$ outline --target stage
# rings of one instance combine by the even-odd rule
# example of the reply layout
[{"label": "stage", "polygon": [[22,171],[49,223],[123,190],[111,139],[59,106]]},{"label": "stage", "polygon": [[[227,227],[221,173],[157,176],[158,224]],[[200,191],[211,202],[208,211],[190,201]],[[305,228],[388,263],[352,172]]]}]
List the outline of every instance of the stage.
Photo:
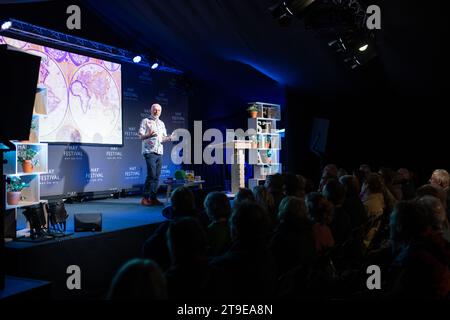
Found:
[{"label": "stage", "polygon": [[[77,298],[90,298],[95,299],[102,298],[106,292],[113,276],[120,266],[129,259],[139,256],[143,242],[161,222],[167,220],[161,215],[162,207],[144,207],[140,205],[140,197],[128,197],[130,198],[108,199],[70,204],[66,204],[66,209],[69,215],[67,232],[73,233],[74,227],[74,214],[91,213],[102,213],[103,220],[101,232],[78,232],[66,237],[37,243],[17,241],[8,242],[5,246],[7,275],[48,281],[52,283],[51,297],[56,299]],[[81,290],[68,290],[65,282],[70,275],[65,272],[70,265],[78,265],[81,270]],[[25,225],[24,216],[18,215],[18,227]]]}]

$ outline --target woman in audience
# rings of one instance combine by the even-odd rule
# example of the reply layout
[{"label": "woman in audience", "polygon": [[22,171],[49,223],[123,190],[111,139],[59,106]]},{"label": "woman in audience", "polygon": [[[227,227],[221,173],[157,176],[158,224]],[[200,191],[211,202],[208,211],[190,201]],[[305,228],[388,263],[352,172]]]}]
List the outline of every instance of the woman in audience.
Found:
[{"label": "woman in audience", "polygon": [[274,205],[276,209],[278,208],[281,201],[284,196],[284,178],[281,174],[277,173],[277,174],[267,176],[265,182],[265,186],[267,190],[272,196],[274,200]]},{"label": "woman in audience", "polygon": [[332,221],[333,207],[332,203],[325,199],[325,197],[320,193],[316,192],[312,192],[307,195],[305,199],[309,214],[310,218],[313,222],[313,235],[314,233],[316,252],[319,254],[334,246],[335,242],[329,225]]},{"label": "woman in audience", "polygon": [[345,193],[345,199],[343,205],[344,209],[349,213],[352,226],[352,230],[353,229],[360,227],[367,222],[367,213],[363,204],[359,196],[359,186],[357,178],[351,175],[345,175],[340,178],[339,182],[343,185]]},{"label": "woman in audience", "polygon": [[269,216],[270,229],[273,230],[277,224],[278,223],[277,216],[277,208],[275,208],[275,205],[274,200],[272,194],[268,192],[266,187],[264,186],[257,186],[253,188],[253,193],[255,197],[257,203],[263,207],[265,209]]},{"label": "woman in audience", "polygon": [[233,201],[233,208],[236,208],[242,202],[247,201],[256,202],[256,200],[252,190],[251,190],[247,188],[239,188],[239,191],[237,192]]},{"label": "woman in audience", "polygon": [[166,281],[162,272],[157,264],[153,261],[149,259],[133,259],[120,268],[113,280],[108,296],[108,300],[163,300],[167,299]]},{"label": "woman in audience", "polygon": [[343,186],[335,179],[330,179],[324,187],[322,193],[327,200],[333,204],[333,216],[332,221],[330,225],[331,230],[336,244],[342,244],[350,238],[352,230],[350,215],[348,214],[343,206],[343,204],[345,197],[345,191]]},{"label": "woman in audience", "polygon": [[392,288],[390,297],[407,298],[447,299],[450,292],[450,272],[449,268],[450,258],[450,252],[448,244],[441,235],[433,231],[431,227],[431,218],[429,213],[421,204],[414,201],[402,201],[397,204],[391,216],[391,238],[392,246],[395,257],[392,273],[396,275]]},{"label": "woman in audience", "polygon": [[312,227],[312,223],[308,220],[307,210],[304,199],[287,195],[282,201],[280,205],[278,214],[279,224],[275,231],[270,243],[270,248],[278,267],[279,274],[282,274],[299,265],[309,265],[312,261],[316,253],[315,246],[315,241]]},{"label": "woman in audience", "polygon": [[368,214],[368,218],[373,220],[381,216],[385,209],[385,200],[383,194],[383,184],[379,175],[375,173],[370,173],[368,176],[362,191],[361,199],[365,207]]}]

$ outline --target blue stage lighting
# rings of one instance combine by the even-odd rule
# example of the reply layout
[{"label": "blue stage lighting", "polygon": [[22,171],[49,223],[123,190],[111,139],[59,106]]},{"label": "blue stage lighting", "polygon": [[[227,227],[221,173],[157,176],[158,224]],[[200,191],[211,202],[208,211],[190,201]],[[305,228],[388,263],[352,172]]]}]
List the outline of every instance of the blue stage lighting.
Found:
[{"label": "blue stage lighting", "polygon": [[141,56],[137,55],[139,56],[135,56],[133,59],[133,62],[136,63],[142,62],[140,61],[142,60]]},{"label": "blue stage lighting", "polygon": [[12,22],[11,21],[7,21],[3,23],[2,22],[1,29],[1,30],[5,30],[9,29],[12,25]]},{"label": "blue stage lighting", "polygon": [[151,69],[153,70],[157,68],[158,68],[159,64],[156,62],[152,64]]}]

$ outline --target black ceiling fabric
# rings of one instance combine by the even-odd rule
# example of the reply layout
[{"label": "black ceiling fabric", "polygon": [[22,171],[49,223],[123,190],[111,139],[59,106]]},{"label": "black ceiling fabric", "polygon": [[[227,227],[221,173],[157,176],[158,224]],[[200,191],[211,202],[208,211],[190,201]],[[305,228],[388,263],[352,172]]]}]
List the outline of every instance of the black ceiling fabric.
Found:
[{"label": "black ceiling fabric", "polygon": [[[304,20],[295,18],[290,26],[282,28],[273,17],[269,9],[277,0],[129,0],[87,0],[71,1],[61,0],[2,5],[1,15],[7,15],[68,33],[146,53],[154,53],[185,71],[188,75],[234,95],[243,97],[250,92],[264,92],[287,86],[309,92],[326,93],[352,93],[372,90],[381,86],[406,93],[431,91],[443,89],[447,85],[440,79],[449,71],[445,56],[445,39],[448,39],[449,21],[445,15],[444,1],[376,0],[359,0],[364,5],[377,4],[381,7],[382,19],[382,29],[376,32],[377,60],[369,67],[350,71],[329,47],[326,41],[314,30],[306,30]],[[69,4],[79,4],[82,10],[82,30],[67,30],[64,23],[67,16],[64,10]]]}]

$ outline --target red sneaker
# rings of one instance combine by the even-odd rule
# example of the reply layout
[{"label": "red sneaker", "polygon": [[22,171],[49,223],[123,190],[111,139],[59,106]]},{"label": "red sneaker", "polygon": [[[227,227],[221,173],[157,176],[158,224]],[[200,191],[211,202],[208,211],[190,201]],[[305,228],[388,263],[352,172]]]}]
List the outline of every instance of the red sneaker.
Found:
[{"label": "red sneaker", "polygon": [[151,200],[147,198],[143,198],[141,201],[141,205],[146,206],[150,206],[152,205],[152,201]]}]

